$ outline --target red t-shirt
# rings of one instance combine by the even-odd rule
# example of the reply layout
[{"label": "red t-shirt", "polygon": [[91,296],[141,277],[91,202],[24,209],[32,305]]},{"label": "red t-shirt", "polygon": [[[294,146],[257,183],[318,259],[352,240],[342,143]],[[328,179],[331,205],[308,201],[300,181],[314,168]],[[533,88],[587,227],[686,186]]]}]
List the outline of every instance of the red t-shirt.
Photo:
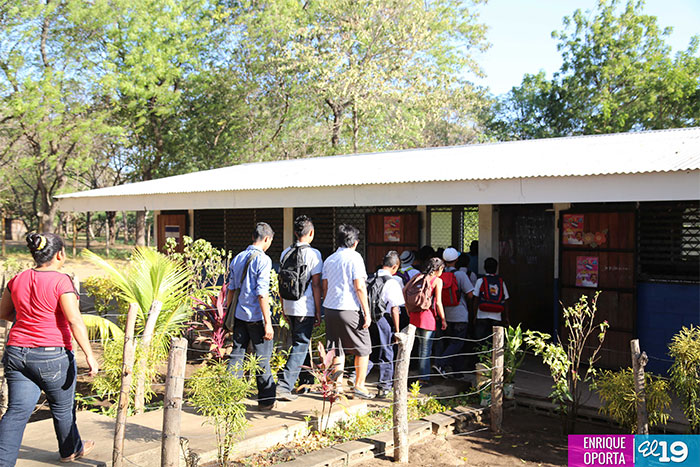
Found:
[{"label": "red t-shirt", "polygon": [[38,271],[31,268],[17,275],[8,282],[7,287],[10,292],[16,315],[16,321],[11,329],[7,345],[23,347],[64,347],[72,351],[71,331],[60,305],[59,298],[66,293],[77,293],[71,279],[68,275],[55,271]]}]

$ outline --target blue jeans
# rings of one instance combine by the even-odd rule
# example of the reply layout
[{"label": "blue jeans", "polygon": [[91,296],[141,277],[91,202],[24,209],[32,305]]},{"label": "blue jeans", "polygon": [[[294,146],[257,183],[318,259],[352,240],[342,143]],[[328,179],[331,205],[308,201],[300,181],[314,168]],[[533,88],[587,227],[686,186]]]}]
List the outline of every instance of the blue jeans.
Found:
[{"label": "blue jeans", "polygon": [[392,342],[393,331],[392,333],[391,315],[385,314],[376,322],[373,321],[369,328],[373,348],[371,353],[367,372],[369,373],[376,363],[379,369],[379,374],[378,389],[389,390],[393,387],[394,361],[394,350]]},{"label": "blue jeans", "polygon": [[8,408],[0,422],[0,467],[15,466],[26,424],[35,407],[40,395],[43,390],[50,408],[59,449],[60,457],[64,458],[81,451],[83,446],[76,424],[75,403],[76,368],[73,352],[61,347],[28,348],[7,345],[3,359],[9,395]]},{"label": "blue jeans", "polygon": [[430,365],[433,339],[432,338],[435,331],[433,331],[417,328],[415,336],[418,347],[418,379],[421,381],[430,381]]},{"label": "blue jeans", "polygon": [[465,345],[465,341],[460,339],[467,339],[467,322],[448,322],[444,335],[450,337],[449,339],[443,339],[447,342],[437,361],[437,365],[443,368],[450,367],[455,371],[459,371],[465,369],[463,364],[466,356],[457,354],[462,354]]},{"label": "blue jeans", "polygon": [[255,355],[259,357],[259,367],[256,373],[256,380],[258,392],[258,403],[261,405],[272,405],[275,401],[275,384],[271,373],[270,360],[273,348],[274,340],[264,340],[264,328],[263,321],[249,322],[238,319],[235,319],[234,328],[232,333],[233,341],[233,347],[228,364],[228,369],[233,372],[238,377],[242,377],[243,373],[239,370],[235,370],[235,367],[239,362],[242,366],[248,344],[252,343]]},{"label": "blue jeans", "polygon": [[292,346],[285,366],[279,377],[278,384],[280,391],[290,392],[293,389],[298,378],[303,364],[307,356],[315,319],[314,317],[286,316],[292,336]]}]

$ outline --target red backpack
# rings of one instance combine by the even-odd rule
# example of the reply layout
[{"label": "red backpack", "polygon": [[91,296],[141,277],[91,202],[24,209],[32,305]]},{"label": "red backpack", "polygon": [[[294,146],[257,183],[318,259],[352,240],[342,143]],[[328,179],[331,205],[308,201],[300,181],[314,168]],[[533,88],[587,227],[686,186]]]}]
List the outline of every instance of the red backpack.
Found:
[{"label": "red backpack", "polygon": [[500,276],[492,275],[486,275],[482,277],[482,282],[479,291],[479,303],[478,308],[484,312],[501,313],[505,311],[505,302],[503,280]]},{"label": "red backpack", "polygon": [[440,277],[443,281],[442,296],[442,302],[443,306],[453,307],[459,305],[460,300],[459,291],[459,285],[453,272],[443,272]]}]

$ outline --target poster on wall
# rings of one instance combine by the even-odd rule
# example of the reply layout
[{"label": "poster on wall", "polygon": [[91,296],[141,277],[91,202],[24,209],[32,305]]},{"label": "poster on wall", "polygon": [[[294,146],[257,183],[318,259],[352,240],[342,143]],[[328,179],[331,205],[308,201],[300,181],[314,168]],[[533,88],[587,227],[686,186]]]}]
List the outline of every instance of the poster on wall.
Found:
[{"label": "poster on wall", "polygon": [[400,227],[400,216],[384,216],[384,242],[401,242]]},{"label": "poster on wall", "polygon": [[179,242],[180,238],[180,226],[178,225],[166,225],[165,228],[165,236],[166,240],[169,238],[173,238],[177,241]]},{"label": "poster on wall", "polygon": [[598,287],[598,272],[599,258],[591,256],[577,256],[576,261],[576,286],[583,287]]},{"label": "poster on wall", "polygon": [[568,245],[583,245],[584,229],[584,214],[563,214],[563,221],[562,229],[563,235],[563,244]]}]

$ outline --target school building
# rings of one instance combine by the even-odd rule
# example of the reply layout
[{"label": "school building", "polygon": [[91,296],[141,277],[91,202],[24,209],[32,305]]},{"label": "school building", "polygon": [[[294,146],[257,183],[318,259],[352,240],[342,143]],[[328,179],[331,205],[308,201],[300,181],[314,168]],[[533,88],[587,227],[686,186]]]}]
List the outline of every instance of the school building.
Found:
[{"label": "school building", "polygon": [[638,338],[650,358],[648,369],[662,372],[668,367],[667,344],[680,327],[700,323],[700,127],[620,134],[546,139],[252,163],[59,196],[63,211],[152,210],[156,215],[158,246],[162,246],[166,238],[188,235],[237,252],[247,247],[255,222],[267,221],[277,233],[269,253],[275,262],[293,238],[292,227],[294,217],[304,213],[313,218],[317,233],[313,244],[326,256],[335,250],[334,227],[349,222],[363,233],[358,249],[372,272],[387,250],[418,249],[422,244],[466,250],[472,240],[479,240],[480,272],[486,257],[495,257],[511,294],[512,319],[527,328],[551,332],[560,329],[561,304],[571,305],[582,295],[601,291],[597,315],[611,324],[600,363],[607,367],[630,366],[629,339]]}]

